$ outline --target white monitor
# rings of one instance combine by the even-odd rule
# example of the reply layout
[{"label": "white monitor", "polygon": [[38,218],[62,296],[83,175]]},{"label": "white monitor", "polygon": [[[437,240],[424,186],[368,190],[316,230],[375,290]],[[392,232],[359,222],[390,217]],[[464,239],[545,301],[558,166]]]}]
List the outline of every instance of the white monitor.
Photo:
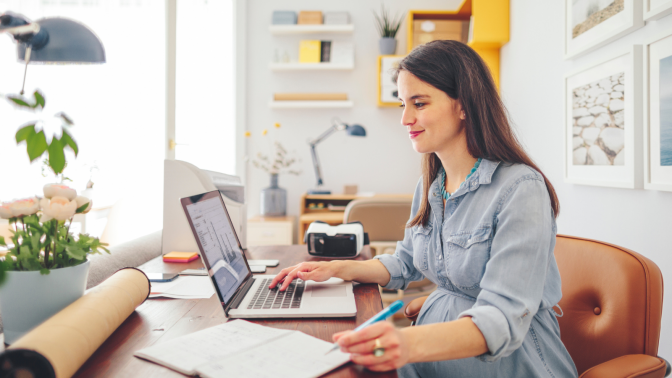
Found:
[{"label": "white monitor", "polygon": [[239,177],[210,171],[202,170],[191,164],[183,161],[165,159],[164,164],[164,193],[162,255],[172,251],[189,252],[198,252],[199,249],[181,205],[180,199],[186,197],[215,190],[219,190],[228,210],[232,222],[243,248],[247,248],[246,228],[247,224],[247,210],[244,201],[244,188]]}]

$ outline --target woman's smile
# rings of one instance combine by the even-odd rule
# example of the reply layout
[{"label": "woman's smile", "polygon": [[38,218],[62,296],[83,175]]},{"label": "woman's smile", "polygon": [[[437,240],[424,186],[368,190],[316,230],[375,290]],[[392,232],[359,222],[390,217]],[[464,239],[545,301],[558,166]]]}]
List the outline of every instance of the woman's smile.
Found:
[{"label": "woman's smile", "polygon": [[409,131],[409,138],[412,139],[416,138],[419,135],[425,131],[423,130],[420,130],[416,131]]}]

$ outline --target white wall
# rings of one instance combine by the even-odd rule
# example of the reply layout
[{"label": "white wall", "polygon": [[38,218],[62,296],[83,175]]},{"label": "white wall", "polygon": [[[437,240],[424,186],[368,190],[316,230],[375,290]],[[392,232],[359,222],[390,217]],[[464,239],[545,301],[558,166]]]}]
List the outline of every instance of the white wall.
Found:
[{"label": "white wall", "polygon": [[[377,77],[378,35],[374,25],[373,10],[379,11],[381,2],[349,0],[334,2],[317,2],[309,0],[286,0],[281,2],[253,0],[247,2],[247,128],[252,134],[246,146],[248,156],[253,157],[269,144],[261,135],[262,129],[272,129],[275,122],[280,122],[282,126],[279,130],[272,130],[287,149],[294,150],[302,160],[300,167],[304,172],[299,176],[285,175],[280,176],[280,186],[288,190],[288,215],[298,215],[300,196],[316,184],[307,139],[316,137],[331,126],[331,119],[336,116],[346,123],[358,123],[366,128],[367,138],[348,137],[345,132],[334,134],[318,146],[325,186],[335,193],[342,193],[344,184],[357,184],[360,191],[382,193],[412,193],[420,173],[420,156],[413,151],[405,129],[400,123],[401,108],[377,108]],[[320,39],[353,41],[355,46],[355,67],[354,71],[298,72],[271,72],[268,66],[275,48],[287,50],[293,60],[297,60],[299,39]],[[273,10],[294,10],[348,11],[355,28],[353,35],[272,36],[268,30]],[[274,92],[346,92],[355,105],[352,109],[278,110],[269,108],[268,104]],[[262,188],[269,186],[269,175],[247,163],[247,191],[250,215],[259,214],[259,193]],[[411,9],[449,9],[458,7],[460,0],[420,0],[412,2],[396,0],[385,1],[385,6],[393,12],[405,12]],[[398,42],[397,53],[406,54],[406,25],[405,20],[397,37]]]},{"label": "white wall", "polygon": [[[672,282],[672,265],[670,227],[672,223],[672,193],[656,191],[606,188],[563,183],[563,140],[564,136],[563,115],[563,74],[590,63],[627,45],[644,43],[658,31],[672,27],[672,18],[668,17],[652,23],[598,50],[578,59],[565,61],[562,54],[564,1],[535,1],[511,0],[510,41],[501,51],[501,81],[502,95],[517,128],[518,134],[533,158],[555,186],[561,205],[561,212],[558,221],[558,232],[605,241],[631,249],[653,260],[660,268],[667,283]],[[667,290],[665,294],[660,346],[659,354],[669,360],[672,356],[672,291]]]}]

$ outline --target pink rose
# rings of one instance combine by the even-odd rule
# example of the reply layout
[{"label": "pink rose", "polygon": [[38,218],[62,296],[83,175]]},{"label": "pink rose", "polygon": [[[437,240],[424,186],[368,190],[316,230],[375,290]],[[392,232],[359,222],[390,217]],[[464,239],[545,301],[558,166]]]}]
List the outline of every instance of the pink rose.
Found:
[{"label": "pink rose", "polygon": [[9,204],[9,208],[11,209],[13,217],[18,217],[31,215],[36,213],[39,211],[40,207],[37,197],[33,197],[24,199],[16,200]]},{"label": "pink rose", "polygon": [[60,221],[64,221],[73,217],[75,214],[77,207],[77,202],[64,197],[55,196],[50,199],[45,198],[40,201],[40,204],[42,208],[42,216],[40,220],[43,223],[52,219],[56,219]]},{"label": "pink rose", "polygon": [[92,204],[92,200],[86,197],[82,196],[76,196],[75,200],[77,204],[77,209],[78,209],[84,205],[88,203],[88,207],[81,213],[85,214],[91,211],[93,205]]},{"label": "pink rose", "polygon": [[65,185],[57,184],[46,184],[43,189],[45,198],[52,198],[56,196],[63,197],[67,198],[70,201],[74,200],[77,196],[77,191]]},{"label": "pink rose", "polygon": [[2,202],[4,203],[0,203],[0,218],[4,219],[8,219],[13,217],[11,208],[10,207],[11,203],[7,202]]}]

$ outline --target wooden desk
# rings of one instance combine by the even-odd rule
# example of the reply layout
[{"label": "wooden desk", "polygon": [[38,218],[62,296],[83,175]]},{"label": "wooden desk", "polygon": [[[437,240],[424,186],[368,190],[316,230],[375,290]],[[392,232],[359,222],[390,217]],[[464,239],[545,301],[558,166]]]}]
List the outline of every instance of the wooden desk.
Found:
[{"label": "wooden desk", "polygon": [[[216,295],[208,299],[179,300],[175,299],[149,299],[142,304],[126,320],[84,364],[74,377],[183,377],[183,375],[159,365],[132,356],[135,351],[162,342],[226,322],[223,310]],[[382,306],[377,284],[356,284],[354,290],[358,315],[354,318],[306,319],[280,319],[250,320],[256,323],[277,328],[297,330],[330,342],[333,333],[353,329],[381,310]],[[247,255],[248,259],[280,259],[280,266],[268,269],[266,274],[274,274],[286,267],[305,261],[322,261],[326,260],[309,256],[305,246],[294,245],[292,246],[264,247],[251,248]],[[140,268],[148,272],[177,272],[189,268],[197,268],[203,266],[199,259],[187,264],[165,263],[158,257],[144,264]],[[349,363],[326,375],[328,377],[396,377],[396,371],[382,374],[368,371],[359,366]],[[367,259],[371,257],[369,249],[367,245],[358,259]]]}]

